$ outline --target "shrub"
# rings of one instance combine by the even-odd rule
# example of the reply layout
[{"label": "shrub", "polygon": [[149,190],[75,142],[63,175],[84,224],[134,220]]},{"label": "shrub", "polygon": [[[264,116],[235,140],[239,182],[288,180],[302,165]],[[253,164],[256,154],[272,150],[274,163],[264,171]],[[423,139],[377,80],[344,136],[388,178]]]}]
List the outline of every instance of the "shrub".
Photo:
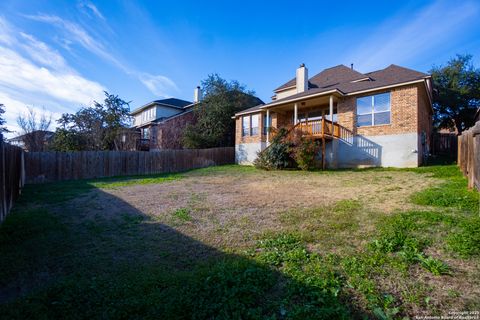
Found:
[{"label": "shrub", "polygon": [[289,141],[284,140],[288,133],[288,130],[284,128],[280,128],[274,136],[271,143],[267,148],[262,151],[258,153],[257,158],[254,162],[255,167],[262,169],[268,170],[275,169],[282,169],[292,167],[293,162],[291,156],[290,157],[292,145]]},{"label": "shrub", "polygon": [[294,147],[293,152],[293,157],[296,162],[298,166],[301,170],[313,170],[316,166],[316,156],[319,150],[319,146],[317,142],[311,139],[307,138],[302,138],[298,144]]}]

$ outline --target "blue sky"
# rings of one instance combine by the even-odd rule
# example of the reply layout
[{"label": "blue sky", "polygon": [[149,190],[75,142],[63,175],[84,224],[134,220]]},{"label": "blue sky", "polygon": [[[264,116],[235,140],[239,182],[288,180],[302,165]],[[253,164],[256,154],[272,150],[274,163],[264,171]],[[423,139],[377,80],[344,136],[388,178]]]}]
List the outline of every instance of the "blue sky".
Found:
[{"label": "blue sky", "polygon": [[477,67],[480,60],[480,1],[370,1],[368,5],[355,1],[320,2],[262,1],[143,1],[16,1],[3,0],[0,4],[0,102],[7,106],[6,118],[10,129],[17,130],[15,118],[29,106],[37,110],[44,108],[52,113],[54,119],[64,112],[74,112],[81,107],[103,98],[103,89],[116,94],[131,102],[132,108],[161,97],[176,97],[192,101],[194,87],[211,72],[230,80],[237,80],[256,92],[262,100],[269,101],[273,89],[292,78],[299,63],[306,63],[311,76],[325,68],[336,65],[354,63],[355,69],[365,72],[383,68],[393,63],[426,72],[435,64],[442,64],[457,53],[472,53]]}]

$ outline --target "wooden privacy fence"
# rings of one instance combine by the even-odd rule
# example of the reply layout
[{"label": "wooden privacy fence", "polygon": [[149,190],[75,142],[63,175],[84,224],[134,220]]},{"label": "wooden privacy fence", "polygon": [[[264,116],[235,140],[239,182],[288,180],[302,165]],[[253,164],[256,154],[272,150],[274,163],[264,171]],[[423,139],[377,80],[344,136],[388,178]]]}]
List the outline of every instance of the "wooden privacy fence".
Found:
[{"label": "wooden privacy fence", "polygon": [[450,156],[454,158],[458,151],[458,141],[457,134],[453,133],[434,133],[432,136],[432,145],[431,143],[432,148],[431,153],[435,155],[446,155]]},{"label": "wooden privacy fence", "polygon": [[2,135],[0,133],[0,222],[2,222],[10,211],[14,202],[18,197],[24,184],[25,177],[24,172],[24,153],[22,149],[4,142]]},{"label": "wooden privacy fence", "polygon": [[87,179],[106,177],[153,174],[179,172],[197,168],[234,163],[235,150],[232,146],[223,148],[199,149],[165,150],[151,152],[133,151],[95,151],[73,152],[25,152],[26,183],[39,183],[68,180]]},{"label": "wooden privacy fence", "polygon": [[468,184],[469,188],[475,187],[478,190],[480,190],[480,120],[476,125],[468,130],[463,132],[458,138],[458,164],[460,168],[463,173],[468,179]]}]

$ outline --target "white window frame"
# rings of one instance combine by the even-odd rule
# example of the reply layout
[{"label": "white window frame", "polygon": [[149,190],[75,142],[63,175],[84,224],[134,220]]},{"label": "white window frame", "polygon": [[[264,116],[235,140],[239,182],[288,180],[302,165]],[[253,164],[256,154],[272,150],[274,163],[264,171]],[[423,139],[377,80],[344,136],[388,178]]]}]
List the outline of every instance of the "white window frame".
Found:
[{"label": "white window frame", "polygon": [[[242,116],[242,137],[247,136],[255,136],[259,134],[260,124],[260,114],[249,114],[251,115],[246,115]],[[252,119],[255,115],[257,118],[257,126],[253,128],[252,123],[253,123]],[[248,125],[248,127],[245,127],[245,118]],[[256,129],[256,132],[254,132],[254,129]]]},{"label": "white window frame", "polygon": [[[357,127],[361,127],[376,126],[375,121],[375,114],[384,113],[388,112],[389,114],[389,119],[388,123],[378,124],[379,125],[391,125],[391,92],[382,92],[384,93],[380,93],[373,95],[360,97],[356,99],[356,107]],[[375,97],[379,95],[383,95],[384,94],[388,94],[389,96],[389,107],[388,111],[385,111],[375,112]],[[367,98],[371,98],[371,111],[367,113],[359,113],[358,110],[358,100],[360,99],[364,99]],[[371,115],[371,120],[370,124],[364,125],[358,125],[358,117],[360,116],[364,116],[367,115]]]},{"label": "white window frame", "polygon": [[[250,136],[253,136],[258,135],[259,131],[260,123],[260,115],[258,114],[253,114],[251,115],[250,116]],[[257,124],[254,128],[253,123],[253,118],[256,117],[257,121]],[[254,132],[254,129],[256,129],[256,132]]]},{"label": "white window frame", "polygon": [[272,114],[271,112],[268,118],[268,122],[267,123],[267,118],[266,114],[262,114],[262,125],[263,123],[262,134],[266,136],[269,129],[272,125]]},{"label": "white window frame", "polygon": [[[246,116],[242,116],[242,136],[249,136],[250,134],[250,124],[251,126],[250,116],[248,115]],[[246,128],[245,123],[245,119],[249,119],[247,121],[248,126]]]}]

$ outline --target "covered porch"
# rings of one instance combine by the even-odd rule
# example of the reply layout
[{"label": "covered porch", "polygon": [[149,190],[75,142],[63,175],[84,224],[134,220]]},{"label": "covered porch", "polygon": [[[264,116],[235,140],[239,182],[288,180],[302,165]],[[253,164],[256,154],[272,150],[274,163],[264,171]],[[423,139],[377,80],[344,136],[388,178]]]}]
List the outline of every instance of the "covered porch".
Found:
[{"label": "covered porch", "polygon": [[336,94],[331,94],[315,97],[306,97],[302,99],[297,99],[296,101],[276,102],[271,103],[263,107],[265,111],[265,116],[264,127],[266,127],[266,142],[269,143],[272,137],[269,128],[274,128],[278,129],[284,127],[300,130],[305,136],[309,136],[316,139],[326,139],[339,138],[342,134],[340,125],[337,122],[337,102],[340,97]]},{"label": "covered porch", "polygon": [[339,146],[352,146],[354,141],[354,133],[340,124],[337,120],[338,112],[337,106],[342,98],[342,97],[337,91],[330,94],[324,94],[317,96],[309,96],[302,99],[295,99],[295,101],[273,102],[263,107],[264,111],[264,116],[265,138],[267,147],[274,137],[275,132],[268,128],[280,129],[281,128],[288,128],[288,135],[301,133],[301,135],[318,141],[321,148],[321,165],[324,170],[327,166],[327,162],[330,167],[336,167],[338,158]]}]

